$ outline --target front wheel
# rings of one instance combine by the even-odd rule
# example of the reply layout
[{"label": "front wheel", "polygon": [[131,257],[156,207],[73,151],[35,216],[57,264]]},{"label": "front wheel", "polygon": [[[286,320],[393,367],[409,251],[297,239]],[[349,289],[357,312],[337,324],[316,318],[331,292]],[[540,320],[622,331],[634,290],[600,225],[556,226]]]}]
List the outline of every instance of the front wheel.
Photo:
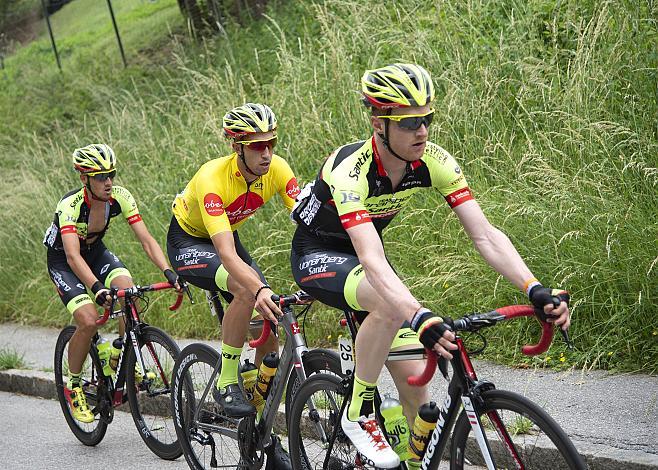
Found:
[{"label": "front wheel", "polygon": [[175,361],[180,353],[178,346],[166,333],[159,329],[151,326],[143,327],[139,340],[140,352],[146,367],[144,371],[142,365],[137,363],[137,358],[131,343],[128,348],[126,363],[126,389],[133,419],[142,439],[152,452],[162,459],[173,460],[181,456],[182,451],[176,436],[170,404],[172,374]]},{"label": "front wheel", "polygon": [[[526,398],[511,392],[499,390],[490,390],[482,394],[484,403],[480,411],[480,418],[496,468],[523,468],[529,470],[580,470],[588,467],[566,434],[554,420],[540,407]],[[487,466],[473,433],[471,425],[464,410],[455,425],[451,448],[451,470],[463,470],[465,465],[474,465]]]},{"label": "front wheel", "polygon": [[96,419],[90,423],[82,423],[74,418],[65,396],[65,389],[69,375],[68,358],[69,342],[76,330],[76,326],[67,326],[60,333],[56,343],[54,361],[54,369],[57,394],[64,416],[69,427],[77,439],[85,445],[94,446],[101,442],[107,430],[108,420],[101,418],[111,407],[107,394],[107,388],[98,356],[95,349],[91,347],[84,360],[81,371],[81,384],[89,407]]},{"label": "front wheel", "polygon": [[[293,470],[306,470],[358,468],[356,450],[349,440],[344,434],[340,426],[340,414],[347,392],[343,384],[342,379],[335,375],[319,373],[311,376],[303,383],[297,392],[293,402],[291,412],[288,418],[289,440],[289,449]],[[331,454],[327,455],[330,446]]]},{"label": "front wheel", "polygon": [[215,369],[220,363],[219,353],[208,345],[196,343],[186,346],[179,356],[174,367],[172,385],[172,407],[176,432],[186,460],[190,468],[194,470],[217,468],[237,469],[244,468],[241,463],[236,420],[226,418],[218,409],[212,397],[213,382],[203,403],[201,400]]}]

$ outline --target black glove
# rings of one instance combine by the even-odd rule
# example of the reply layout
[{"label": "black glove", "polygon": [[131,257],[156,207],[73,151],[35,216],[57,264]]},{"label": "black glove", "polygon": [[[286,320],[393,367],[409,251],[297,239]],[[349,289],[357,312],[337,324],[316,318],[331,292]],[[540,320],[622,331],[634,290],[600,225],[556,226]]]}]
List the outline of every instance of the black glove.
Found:
[{"label": "black glove", "polygon": [[543,313],[545,305],[553,305],[556,309],[563,301],[569,304],[570,297],[568,292],[563,289],[551,289],[538,284],[532,287],[528,295],[530,300],[534,307]]},{"label": "black glove", "polygon": [[106,296],[111,294],[109,289],[106,288],[100,281],[96,281],[91,288],[92,293],[95,295],[95,302],[100,306],[104,306],[106,302]]},{"label": "black glove", "polygon": [[163,273],[170,285],[175,286],[176,283],[179,283],[179,277],[173,270],[169,269],[165,269]]},{"label": "black glove", "polygon": [[420,342],[424,345],[424,347],[431,350],[439,341],[443,336],[446,331],[452,331],[452,328],[448,325],[452,323],[452,321],[449,317],[443,318],[436,315],[430,311],[425,311],[421,313],[416,313],[411,321],[411,327],[418,334]]}]

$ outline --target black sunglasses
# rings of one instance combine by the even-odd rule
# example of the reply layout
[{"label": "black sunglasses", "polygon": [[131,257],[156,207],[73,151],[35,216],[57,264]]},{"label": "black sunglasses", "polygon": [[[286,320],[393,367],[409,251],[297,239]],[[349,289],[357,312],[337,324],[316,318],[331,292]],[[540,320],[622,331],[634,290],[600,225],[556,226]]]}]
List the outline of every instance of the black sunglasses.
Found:
[{"label": "black sunglasses", "polygon": [[424,124],[428,129],[432,122],[434,114],[434,110],[431,110],[430,112],[424,115],[407,116],[403,115],[393,115],[379,116],[380,118],[389,119],[397,122],[399,127],[406,130],[417,130]]},{"label": "black sunglasses", "polygon": [[90,176],[97,181],[102,182],[106,181],[108,178],[113,179],[115,178],[116,174],[116,170],[112,170],[114,171],[100,173],[96,173],[92,175],[88,175]]}]

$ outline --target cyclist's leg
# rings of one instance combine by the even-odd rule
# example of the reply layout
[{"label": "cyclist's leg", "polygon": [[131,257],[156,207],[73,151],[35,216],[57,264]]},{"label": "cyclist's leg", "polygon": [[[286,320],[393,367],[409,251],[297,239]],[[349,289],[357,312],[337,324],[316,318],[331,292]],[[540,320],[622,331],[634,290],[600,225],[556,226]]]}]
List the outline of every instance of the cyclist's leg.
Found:
[{"label": "cyclist's leg", "polygon": [[[256,263],[241,243],[239,237],[238,232],[234,232],[236,250],[241,259],[246,263],[256,272],[263,283],[267,284],[266,278]],[[278,343],[277,339],[274,335],[270,335],[264,343],[256,348],[255,357],[255,364],[259,366],[264,356],[270,352],[278,352]],[[252,326],[250,323],[250,334],[255,338],[259,337],[262,331],[262,323],[257,321],[257,324]],[[252,310],[251,321],[262,319],[256,310]]]},{"label": "cyclist's leg", "polygon": [[[214,399],[222,406],[226,414],[236,417],[246,416],[255,412],[254,407],[245,400],[238,385],[238,369],[240,356],[254,305],[253,293],[249,293],[240,285],[230,278],[211,240],[192,236],[182,230],[173,217],[167,239],[167,252],[173,268],[187,282],[207,290],[218,290],[231,293],[232,300],[226,310],[222,322],[222,365],[216,388],[213,392]],[[236,248],[239,241],[236,237]]]},{"label": "cyclist's leg", "polygon": [[[420,386],[412,386],[407,383],[408,377],[420,375],[423,371],[425,367],[425,360],[410,360],[406,361],[387,361],[386,365],[393,379],[399,394],[399,398],[403,407],[403,411],[411,428],[413,421],[418,410],[421,405],[429,401],[429,385]],[[391,348],[392,351],[401,351],[405,350],[423,348],[422,344],[419,341],[416,333],[411,329],[409,324],[405,322],[397,333]]]},{"label": "cyclist's leg", "polygon": [[91,341],[97,330],[96,324],[97,314],[92,300],[87,293],[82,283],[72,271],[64,259],[58,259],[54,256],[48,260],[49,274],[56,287],[62,301],[72,315],[76,323],[76,330],[69,341],[68,352],[68,364],[69,374],[67,384],[64,393],[71,409],[71,413],[75,419],[85,423],[94,422],[94,417],[87,405],[85,396],[82,390],[81,377],[82,366],[90,348]]},{"label": "cyclist's leg", "polygon": [[[300,287],[321,302],[345,310],[363,311],[367,309],[372,310],[365,320],[356,338],[356,354],[358,355],[353,391],[349,406],[341,418],[341,425],[345,433],[363,456],[377,467],[390,468],[399,465],[399,458],[386,442],[376,421],[369,417],[374,410],[374,399],[376,383],[396,332],[402,321],[395,321],[386,316],[387,311],[383,306],[383,302],[369,284],[363,288],[365,277],[356,254],[329,250],[316,251],[311,247],[306,246],[303,250],[297,251],[300,247],[293,242],[293,249],[291,253],[291,261],[293,276]],[[372,321],[381,323],[381,330],[367,336],[361,334],[363,326]],[[364,358],[378,355],[382,356],[377,370],[378,356],[373,367],[372,361],[368,370],[359,369],[359,365],[365,362]],[[363,304],[358,294],[369,287],[365,300]],[[359,350],[369,352],[359,355]]]}]

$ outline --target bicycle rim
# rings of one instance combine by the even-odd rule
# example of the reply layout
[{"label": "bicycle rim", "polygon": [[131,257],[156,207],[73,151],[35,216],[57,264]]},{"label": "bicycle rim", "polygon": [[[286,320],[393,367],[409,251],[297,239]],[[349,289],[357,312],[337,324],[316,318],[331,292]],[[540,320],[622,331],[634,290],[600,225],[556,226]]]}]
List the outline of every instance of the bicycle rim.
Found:
[{"label": "bicycle rim", "polygon": [[[102,402],[97,398],[106,394],[99,361],[95,360],[90,349],[85,359],[81,371],[81,383],[89,407],[95,415],[95,420],[90,423],[82,423],[74,418],[64,394],[64,389],[67,385],[69,372],[68,363],[68,344],[76,329],[76,326],[68,326],[61,331],[56,344],[54,360],[54,369],[57,395],[68,426],[79,441],[88,446],[94,446],[101,442],[106,432],[108,423],[100,419],[100,407]],[[109,406],[109,402],[105,402],[103,406]]]},{"label": "bicycle rim", "polygon": [[[552,418],[540,407],[522,396],[509,392],[497,390],[491,390],[483,394],[484,402],[480,415],[480,419],[485,429],[486,437],[497,469],[554,470],[578,470],[587,468],[585,463],[566,434]],[[468,418],[462,413],[455,427],[451,452],[451,470],[460,470],[474,464],[486,467],[479,447],[474,437]]]},{"label": "bicycle rim", "polygon": [[[176,431],[184,454],[190,468],[195,469],[228,468],[245,468],[240,462],[240,453],[237,440],[237,429],[232,420],[225,419],[218,411],[210,391],[202,404],[201,400],[205,389],[219,360],[219,354],[208,346],[201,344],[192,344],[183,349],[176,362],[174,369],[172,403]],[[192,420],[198,407],[200,408],[197,421]],[[215,427],[212,431],[208,429],[210,424]]]},{"label": "bicycle rim", "polygon": [[[126,388],[134,422],[142,438],[151,451],[161,458],[171,460],[178,458],[182,453],[175,430],[171,410],[171,385],[174,363],[180,351],[175,342],[165,333],[157,328],[148,326],[142,329],[142,333],[140,341],[140,351],[147,370],[142,371],[142,366],[136,363],[137,358],[133,350],[128,353],[126,364]],[[155,377],[144,377],[144,372]]]},{"label": "bicycle rim", "polygon": [[[314,375],[307,379],[297,392],[293,402],[291,414],[288,418],[289,426],[289,443],[291,460],[295,470],[344,469],[363,468],[356,465],[357,459],[356,450],[340,428],[340,411],[346,394],[340,378],[334,375],[320,373]],[[314,411],[308,407],[312,401]],[[329,444],[335,434],[333,445]],[[331,454],[326,456],[331,446]]]}]

